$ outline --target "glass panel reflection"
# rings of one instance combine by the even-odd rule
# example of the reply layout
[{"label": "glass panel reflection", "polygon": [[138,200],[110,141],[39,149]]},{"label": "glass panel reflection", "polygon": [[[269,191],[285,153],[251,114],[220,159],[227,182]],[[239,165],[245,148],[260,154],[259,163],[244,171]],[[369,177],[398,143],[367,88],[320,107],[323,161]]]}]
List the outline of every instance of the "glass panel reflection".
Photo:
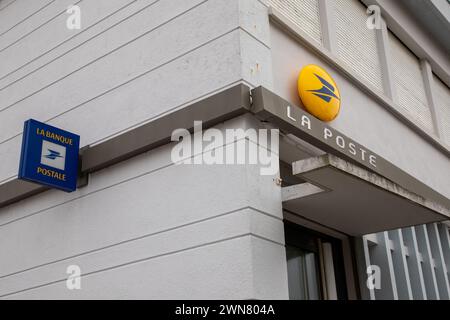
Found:
[{"label": "glass panel reflection", "polygon": [[320,290],[317,272],[317,258],[315,253],[304,250],[291,246],[286,246],[288,274],[289,297],[293,300],[316,300],[320,299]]}]

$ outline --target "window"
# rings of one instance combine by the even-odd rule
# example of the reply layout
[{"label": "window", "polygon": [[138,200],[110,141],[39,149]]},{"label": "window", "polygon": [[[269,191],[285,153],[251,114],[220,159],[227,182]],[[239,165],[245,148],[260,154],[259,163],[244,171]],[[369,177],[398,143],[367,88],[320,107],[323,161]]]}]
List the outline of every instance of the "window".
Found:
[{"label": "window", "polygon": [[285,222],[286,250],[288,277],[289,298],[292,300],[347,299],[347,292],[344,271],[342,248],[339,240],[316,232],[305,228],[290,222]]}]

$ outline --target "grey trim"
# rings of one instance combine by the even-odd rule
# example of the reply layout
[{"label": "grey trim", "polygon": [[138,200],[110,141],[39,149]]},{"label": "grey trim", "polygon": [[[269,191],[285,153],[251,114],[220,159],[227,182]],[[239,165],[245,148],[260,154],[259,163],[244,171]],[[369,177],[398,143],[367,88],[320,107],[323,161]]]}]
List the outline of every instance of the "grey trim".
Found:
[{"label": "grey trim", "polygon": [[[252,90],[253,102],[252,111],[256,116],[262,120],[271,122],[279,127],[281,131],[287,132],[293,134],[309,143],[314,145],[324,151],[337,156],[352,163],[360,165],[403,187],[408,190],[427,199],[434,201],[446,208],[450,208],[450,200],[444,196],[405,172],[380,156],[361,145],[307,113],[300,108],[262,87]],[[350,153],[348,149],[342,149],[335,146],[331,141],[324,138],[323,133],[325,128],[329,129],[333,134],[334,138],[338,135],[355,144],[357,151],[361,147],[377,157],[377,167],[371,166],[365,161]],[[288,117],[286,111],[288,106],[290,106],[291,118],[300,119],[304,116],[308,117],[311,123],[311,129],[302,126],[299,121],[294,121]]]},{"label": "grey trim", "polygon": [[15,179],[0,185],[0,208],[29,197],[33,196],[49,189],[49,188],[29,182],[22,180]]}]

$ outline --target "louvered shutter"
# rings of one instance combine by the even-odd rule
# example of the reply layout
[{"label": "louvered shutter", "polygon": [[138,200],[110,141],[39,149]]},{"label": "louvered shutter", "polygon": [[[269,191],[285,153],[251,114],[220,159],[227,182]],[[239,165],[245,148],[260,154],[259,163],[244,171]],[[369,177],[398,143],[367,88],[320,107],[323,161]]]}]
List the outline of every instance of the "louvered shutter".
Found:
[{"label": "louvered shutter", "polygon": [[319,7],[318,0],[269,0],[269,4],[280,12],[285,16],[292,22],[307,34],[319,44],[322,44],[321,29],[320,24],[319,11]]},{"label": "louvered shutter", "polygon": [[366,22],[368,17],[366,11],[366,7],[356,0],[334,0],[334,6],[337,44],[338,48],[338,56],[357,76],[373,86],[378,92],[383,92],[381,64],[378,49],[376,31],[367,28]]},{"label": "louvered shutter", "polygon": [[428,105],[422,73],[419,59],[389,31],[389,40],[390,50],[392,57],[392,64],[395,88],[398,102],[396,105],[400,112],[408,115],[421,126],[427,129],[431,132],[434,132],[432,118],[430,109]]}]

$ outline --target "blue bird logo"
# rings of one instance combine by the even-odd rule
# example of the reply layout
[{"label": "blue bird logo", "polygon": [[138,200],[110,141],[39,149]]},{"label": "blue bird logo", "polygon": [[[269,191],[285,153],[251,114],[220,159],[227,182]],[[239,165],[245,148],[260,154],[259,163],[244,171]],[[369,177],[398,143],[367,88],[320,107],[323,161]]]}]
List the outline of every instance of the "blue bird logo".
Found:
[{"label": "blue bird logo", "polygon": [[48,150],[49,154],[45,155],[44,157],[49,159],[54,160],[57,158],[61,158],[62,157],[59,152],[49,149]]},{"label": "blue bird logo", "polygon": [[336,96],[334,86],[324,79],[316,74],[314,74],[319,80],[322,84],[323,85],[321,89],[313,90],[307,90],[312,93],[316,96],[328,103],[330,102],[332,98],[337,98],[335,99],[340,100],[338,96]]}]

